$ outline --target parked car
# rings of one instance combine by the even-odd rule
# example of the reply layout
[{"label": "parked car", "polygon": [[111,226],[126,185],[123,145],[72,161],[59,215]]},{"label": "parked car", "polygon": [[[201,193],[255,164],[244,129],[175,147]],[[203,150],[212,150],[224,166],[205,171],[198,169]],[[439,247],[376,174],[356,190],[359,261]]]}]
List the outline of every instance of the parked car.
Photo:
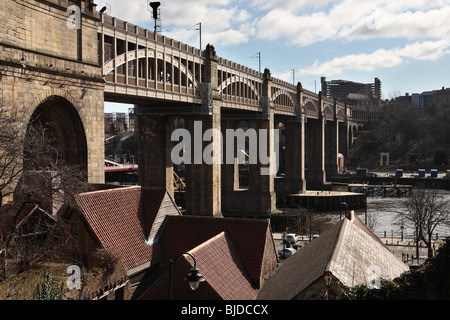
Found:
[{"label": "parked car", "polygon": [[298,237],[294,234],[287,234],[285,238],[286,240],[287,241],[291,243],[292,244],[294,244],[298,241]]},{"label": "parked car", "polygon": [[285,249],[280,249],[278,250],[278,254],[280,258],[286,258],[296,253],[298,251],[292,248],[283,248]]}]

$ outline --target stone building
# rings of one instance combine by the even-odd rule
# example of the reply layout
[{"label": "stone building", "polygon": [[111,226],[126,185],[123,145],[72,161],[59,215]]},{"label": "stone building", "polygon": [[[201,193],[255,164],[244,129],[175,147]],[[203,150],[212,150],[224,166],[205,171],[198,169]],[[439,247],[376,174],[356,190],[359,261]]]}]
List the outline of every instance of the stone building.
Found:
[{"label": "stone building", "polygon": [[104,121],[103,117],[104,107],[104,87],[99,60],[98,43],[91,39],[97,39],[98,18],[93,0],[81,0],[77,5],[71,0],[27,0],[21,1],[5,0],[0,2],[0,19],[2,26],[0,33],[0,98],[9,106],[23,109],[23,122],[28,123],[32,118],[55,123],[54,137],[61,151],[59,157],[70,163],[79,165],[86,170],[88,182],[104,183],[103,165],[104,157],[104,147],[103,143]]},{"label": "stone building", "polygon": [[357,285],[371,283],[381,278],[386,279],[394,279],[409,270],[408,266],[397,258],[383,243],[352,211],[349,216],[343,219],[283,262],[272,277],[265,283],[258,296],[259,300],[301,300],[334,299],[346,287],[353,287]]},{"label": "stone building", "polygon": [[445,89],[447,88],[442,87],[442,89],[434,92],[429,99],[429,106],[434,107],[440,108],[443,107],[450,107],[450,88]]}]

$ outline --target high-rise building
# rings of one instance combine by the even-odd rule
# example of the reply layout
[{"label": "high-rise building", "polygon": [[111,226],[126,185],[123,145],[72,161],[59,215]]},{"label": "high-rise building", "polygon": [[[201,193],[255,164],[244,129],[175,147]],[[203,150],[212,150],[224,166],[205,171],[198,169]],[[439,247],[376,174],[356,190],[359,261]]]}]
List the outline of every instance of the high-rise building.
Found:
[{"label": "high-rise building", "polygon": [[338,80],[326,81],[326,76],[321,78],[322,93],[329,98],[336,98],[337,100],[350,102],[352,105],[367,106],[379,106],[381,98],[381,81],[377,78],[375,78],[373,83],[364,84],[346,80]]}]

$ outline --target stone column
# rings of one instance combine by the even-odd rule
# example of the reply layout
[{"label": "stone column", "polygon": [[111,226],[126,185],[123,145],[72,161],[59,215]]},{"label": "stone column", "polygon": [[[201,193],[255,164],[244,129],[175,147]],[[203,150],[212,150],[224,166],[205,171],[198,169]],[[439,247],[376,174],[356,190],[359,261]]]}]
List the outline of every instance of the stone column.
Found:
[{"label": "stone column", "polygon": [[[246,212],[256,214],[266,214],[275,212],[276,208],[276,197],[274,183],[274,179],[276,174],[276,170],[270,170],[270,164],[261,164],[261,151],[259,147],[263,138],[266,140],[267,152],[266,156],[269,157],[274,147],[274,142],[272,138],[274,127],[274,116],[273,112],[270,112],[268,120],[249,120],[250,127],[258,132],[258,155],[258,164],[249,164],[249,182],[248,193],[242,204]],[[266,130],[268,136],[261,134],[261,133],[260,129]]]},{"label": "stone column", "polygon": [[139,163],[139,184],[143,187],[152,187],[165,188],[172,196],[174,195],[173,176],[173,165],[171,157],[172,144],[171,139],[171,127],[167,122],[167,117],[156,115],[146,116],[148,115],[138,115],[139,139],[139,153],[138,157]]},{"label": "stone column", "polygon": [[[190,133],[192,138],[191,165],[186,165],[186,180],[187,184],[186,197],[186,214],[221,217],[222,216],[221,201],[221,163],[222,159],[221,118],[221,97],[218,91],[217,70],[218,59],[215,52],[214,47],[208,44],[204,53],[205,54],[203,80],[203,108],[209,111],[203,115],[193,117],[187,121],[187,128]],[[210,128],[213,136],[204,137],[206,141],[203,141],[203,136]],[[197,145],[200,142],[197,135],[201,136],[201,146]],[[201,133],[198,132],[199,128],[201,123]],[[208,158],[208,153],[213,156]]]},{"label": "stone column", "polygon": [[305,169],[305,126],[304,117],[301,104],[303,99],[302,98],[303,90],[300,82],[297,87],[298,94],[297,95],[298,99],[296,108],[297,115],[296,119],[289,122],[284,122],[285,128],[285,174],[280,192],[284,194],[293,194],[300,193],[306,190]]},{"label": "stone column", "polygon": [[325,156],[326,164],[326,176],[328,180],[332,176],[337,174],[338,170],[338,161],[339,139],[339,128],[337,116],[337,102],[335,98],[334,100],[333,121],[326,121],[326,135],[325,142],[326,148],[325,152],[326,152]]},{"label": "stone column", "polygon": [[325,176],[325,118],[323,112],[323,107],[322,92],[319,93],[318,114],[318,119],[308,119],[308,144],[309,148],[308,153],[308,179],[307,184],[313,189],[321,189],[326,181]]},{"label": "stone column", "polygon": [[345,104],[345,112],[344,121],[341,123],[339,123],[339,151],[345,158],[348,157],[349,141],[349,129],[347,113],[347,108],[348,110],[347,104]]},{"label": "stone column", "polygon": [[[268,214],[276,211],[276,196],[275,192],[274,179],[277,172],[270,169],[270,165],[277,165],[273,162],[277,159],[270,159],[272,163],[264,164],[262,162],[264,156],[270,157],[274,147],[273,132],[275,128],[274,119],[274,113],[271,107],[271,94],[272,78],[269,70],[265,68],[264,75],[264,80],[262,90],[261,104],[262,110],[262,119],[249,120],[250,128],[256,130],[258,138],[258,159],[257,164],[250,164],[249,169],[249,176],[248,201],[245,202],[248,212],[260,214]],[[267,148],[265,155],[260,148],[262,139],[265,139],[265,144]],[[261,129],[266,131],[267,135],[263,135]]]},{"label": "stone column", "polygon": [[[230,120],[222,120],[221,127],[222,131],[223,143],[223,149],[228,153],[223,155],[223,163],[221,167],[221,193],[222,197],[221,201],[222,209],[223,214],[228,213],[236,212],[239,207],[239,203],[237,203],[240,199],[235,199],[235,191],[240,192],[239,187],[239,170],[237,159],[236,148],[235,144],[233,150],[226,149],[227,142],[226,129],[234,129],[234,120],[228,119]],[[226,154],[233,152],[233,162],[229,161],[227,163]]]}]

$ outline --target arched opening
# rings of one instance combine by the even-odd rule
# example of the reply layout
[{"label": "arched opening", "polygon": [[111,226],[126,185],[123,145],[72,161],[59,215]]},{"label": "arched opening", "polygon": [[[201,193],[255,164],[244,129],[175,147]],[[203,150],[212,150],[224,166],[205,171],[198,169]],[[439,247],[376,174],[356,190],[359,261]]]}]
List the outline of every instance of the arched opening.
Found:
[{"label": "arched opening", "polygon": [[[175,190],[180,191],[185,190],[186,186],[185,181],[186,169],[186,165],[184,162],[179,164],[175,163],[173,164],[174,180],[174,184]],[[172,129],[170,135],[177,129],[186,129],[186,122],[184,118],[180,117],[177,117],[172,120]],[[184,146],[180,150],[178,156],[183,159],[186,151]],[[172,141],[172,150],[176,145],[180,143],[180,141]]]},{"label": "arched opening", "polygon": [[[186,193],[187,189],[186,178],[186,162],[174,163],[172,158],[173,172],[173,181],[174,195],[175,201],[178,207],[185,209],[186,207]],[[185,119],[181,117],[176,117],[174,118],[170,118],[169,123],[171,126],[169,134],[170,140],[174,131],[178,129],[187,129],[187,124]],[[183,147],[179,149],[178,156],[182,160],[188,154],[186,148],[190,148],[190,145],[184,145],[185,141],[181,141],[181,137],[179,141],[172,141],[172,146],[171,150],[174,150],[175,146],[181,143]]]},{"label": "arched opening", "polygon": [[[250,147],[249,145],[250,141],[249,137],[245,134],[245,139],[244,146],[237,145],[237,155],[236,153],[238,176],[238,189],[249,189],[249,172],[250,168],[249,157]],[[242,119],[237,125],[236,129],[242,129],[245,133],[250,127],[248,122]]]},{"label": "arched opening", "polygon": [[23,173],[15,193],[15,199],[20,201],[31,202],[39,205],[49,213],[56,213],[64,202],[68,194],[74,194],[80,191],[87,181],[87,144],[83,124],[76,110],[72,104],[63,98],[53,95],[37,107],[33,113],[27,126],[23,148]]},{"label": "arched opening", "polygon": [[[36,108],[30,119],[27,130],[24,153],[24,170],[42,170],[49,166],[41,161],[37,156],[44,157],[49,161],[63,163],[66,165],[78,166],[81,170],[87,170],[87,145],[84,127],[78,113],[72,104],[63,98],[56,96],[52,96]],[[38,138],[45,139],[41,145],[30,146]],[[37,151],[36,147],[43,148]],[[43,154],[48,152],[53,154]]]}]

